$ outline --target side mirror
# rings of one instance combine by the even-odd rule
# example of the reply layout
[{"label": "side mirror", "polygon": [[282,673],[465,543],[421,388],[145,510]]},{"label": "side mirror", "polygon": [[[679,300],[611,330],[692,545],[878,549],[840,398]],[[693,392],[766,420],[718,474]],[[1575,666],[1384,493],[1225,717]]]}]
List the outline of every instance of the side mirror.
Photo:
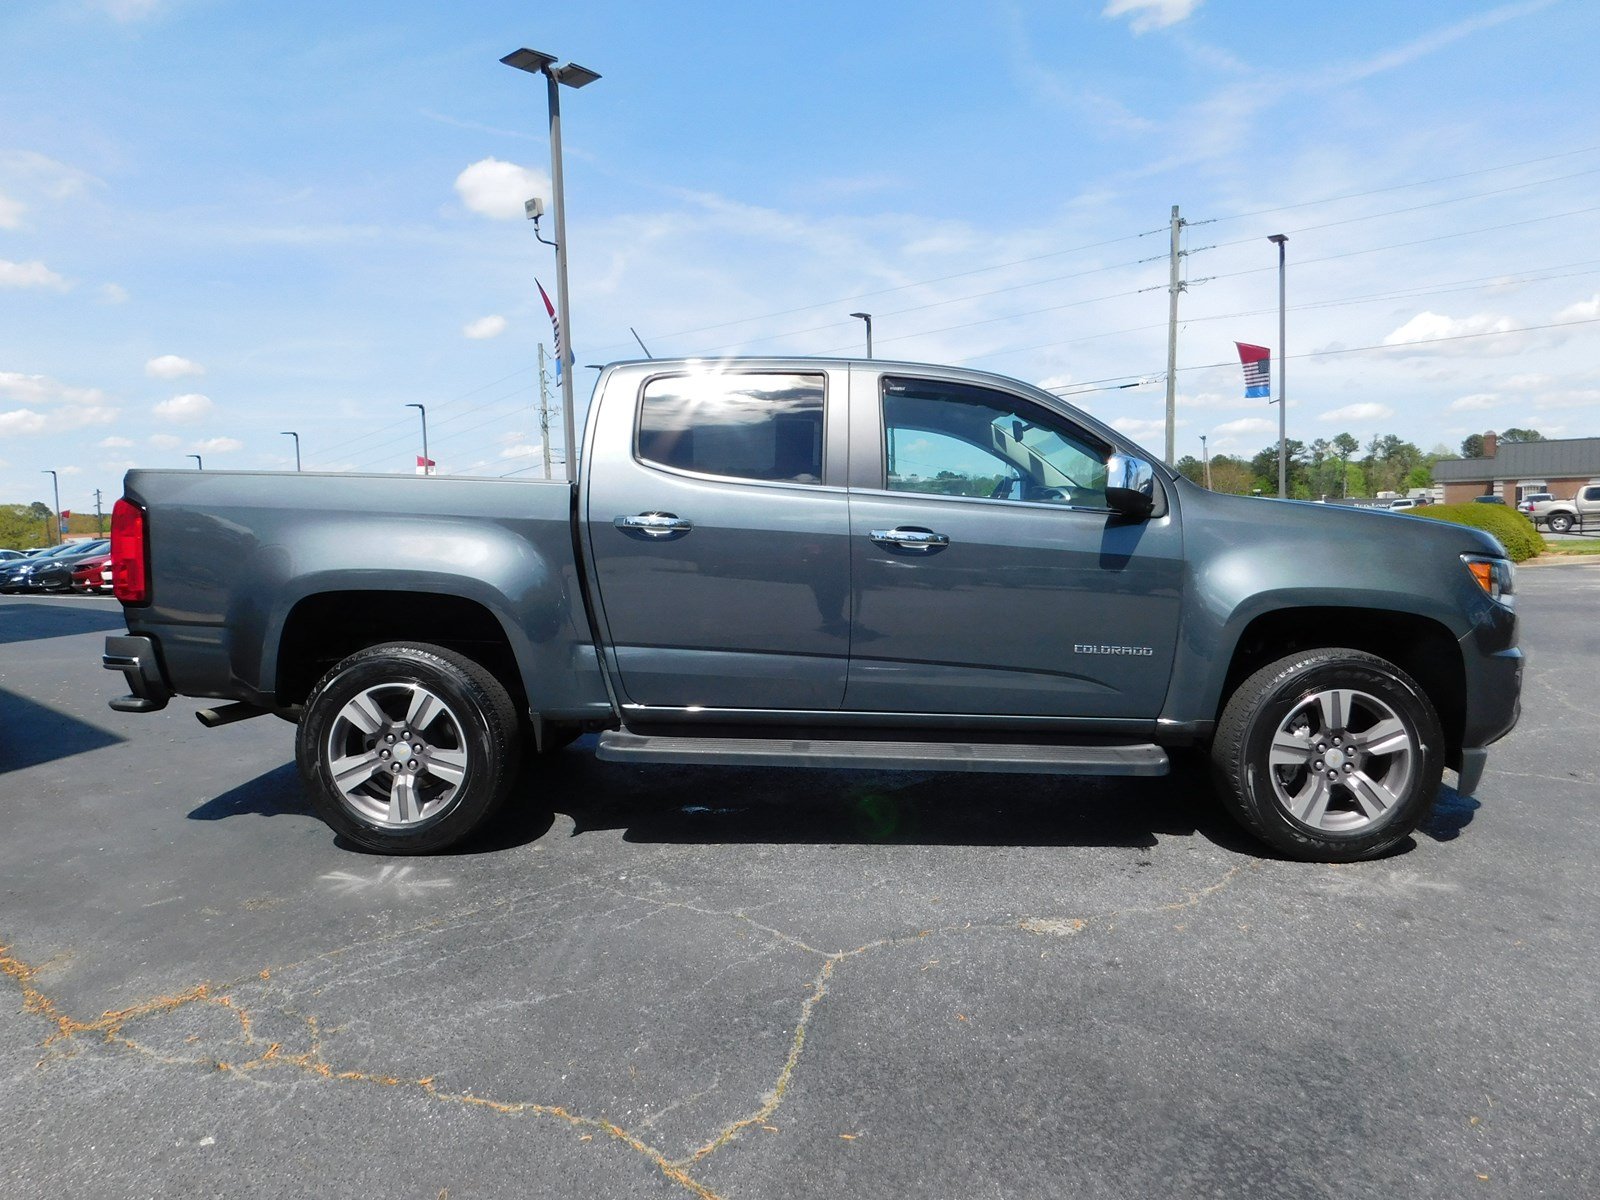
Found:
[{"label": "side mirror", "polygon": [[1107,461],[1106,503],[1112,511],[1121,515],[1143,519],[1150,515],[1155,505],[1155,481],[1153,466],[1144,460],[1126,455],[1114,454]]}]

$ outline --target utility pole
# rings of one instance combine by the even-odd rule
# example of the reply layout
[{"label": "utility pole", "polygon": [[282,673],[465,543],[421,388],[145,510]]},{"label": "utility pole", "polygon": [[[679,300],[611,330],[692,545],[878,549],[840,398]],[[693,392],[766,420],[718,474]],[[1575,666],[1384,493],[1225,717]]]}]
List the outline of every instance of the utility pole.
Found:
[{"label": "utility pole", "polygon": [[1165,443],[1165,459],[1169,467],[1175,463],[1175,416],[1176,412],[1175,397],[1176,379],[1178,295],[1186,287],[1180,279],[1180,234],[1185,222],[1181,219],[1179,205],[1173,205],[1171,211],[1169,305],[1169,329],[1166,386]]},{"label": "utility pole", "polygon": [[549,400],[549,381],[546,369],[546,354],[544,345],[541,341],[538,346],[539,423],[541,434],[541,445],[543,460],[543,476],[548,481],[551,477],[551,457],[549,439],[550,411]]},{"label": "utility pole", "polygon": [[94,492],[96,508],[97,526],[97,532],[99,536],[104,536],[104,520],[102,508],[102,489],[96,488]]}]

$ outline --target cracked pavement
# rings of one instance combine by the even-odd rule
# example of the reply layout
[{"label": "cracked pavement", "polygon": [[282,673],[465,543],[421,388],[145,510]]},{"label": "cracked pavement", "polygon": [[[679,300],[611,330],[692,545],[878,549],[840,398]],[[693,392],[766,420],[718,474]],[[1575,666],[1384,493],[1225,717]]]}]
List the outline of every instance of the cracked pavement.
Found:
[{"label": "cracked pavement", "polygon": [[1194,763],[1157,781],[621,767],[594,762],[581,743],[523,782],[513,810],[463,853],[393,860],[345,850],[307,810],[291,765],[292,730],[271,717],[205,732],[181,699],[161,714],[124,718],[104,708],[120,682],[97,666],[102,634],[121,627],[117,607],[101,599],[0,599],[0,1101],[9,1195],[281,1195],[378,1190],[397,1195],[804,1196],[1579,1196],[1600,1193],[1600,1078],[1597,776],[1600,563],[1521,571],[1522,640],[1531,655],[1521,727],[1496,749],[1476,800],[1445,790],[1433,821],[1397,855],[1352,867],[1309,866],[1272,860],[1220,816]]}]

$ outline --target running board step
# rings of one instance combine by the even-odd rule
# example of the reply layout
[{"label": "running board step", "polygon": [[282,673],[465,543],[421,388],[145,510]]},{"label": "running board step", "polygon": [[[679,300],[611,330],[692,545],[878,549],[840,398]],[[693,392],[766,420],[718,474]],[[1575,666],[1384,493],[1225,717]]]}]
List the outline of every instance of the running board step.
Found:
[{"label": "running board step", "polygon": [[1157,745],[1132,743],[1076,745],[1005,744],[647,736],[624,731],[609,731],[599,737],[596,757],[609,762],[709,765],[911,770],[937,772],[982,772],[1144,776],[1167,775],[1169,764],[1165,751]]}]

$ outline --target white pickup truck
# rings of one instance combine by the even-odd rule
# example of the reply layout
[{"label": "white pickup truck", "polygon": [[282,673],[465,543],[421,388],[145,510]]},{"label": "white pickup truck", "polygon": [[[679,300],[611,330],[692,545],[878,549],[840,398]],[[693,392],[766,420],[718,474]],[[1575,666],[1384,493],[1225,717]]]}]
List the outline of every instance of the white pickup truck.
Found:
[{"label": "white pickup truck", "polygon": [[1582,529],[1586,521],[1592,522],[1600,528],[1600,484],[1590,484],[1579,488],[1571,499],[1562,500],[1556,499],[1543,501],[1523,506],[1523,511],[1537,525],[1545,525],[1554,533],[1566,533],[1575,527]]}]

